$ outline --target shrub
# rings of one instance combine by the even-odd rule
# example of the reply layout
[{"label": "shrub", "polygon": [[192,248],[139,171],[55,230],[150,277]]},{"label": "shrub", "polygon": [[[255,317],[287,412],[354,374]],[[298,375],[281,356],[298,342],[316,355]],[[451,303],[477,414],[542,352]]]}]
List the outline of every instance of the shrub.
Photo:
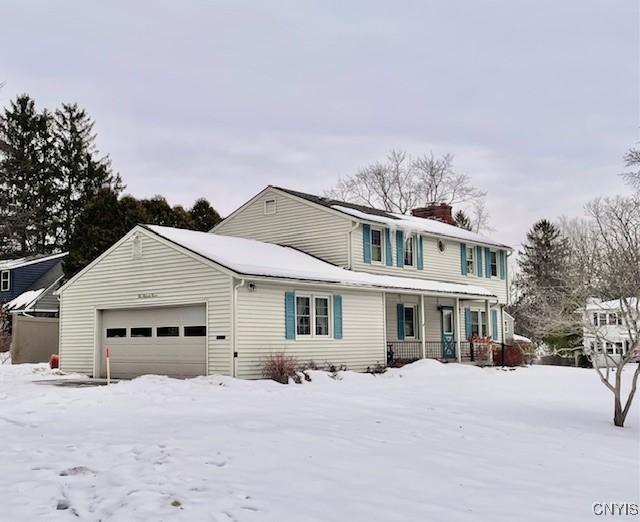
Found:
[{"label": "shrub", "polygon": [[288,384],[289,378],[295,378],[297,374],[298,363],[295,357],[287,355],[282,352],[268,355],[262,370],[263,377],[271,379],[284,384]]},{"label": "shrub", "polygon": [[377,362],[375,366],[373,368],[369,367],[367,367],[366,373],[375,374],[381,374],[386,372],[387,368],[383,365],[378,362]]},{"label": "shrub", "polygon": [[311,370],[317,370],[319,369],[317,364],[316,364],[314,360],[310,360],[307,362],[302,364],[300,368],[302,371]]},{"label": "shrub", "polygon": [[525,360],[524,353],[521,347],[517,345],[510,345],[504,347],[504,354],[505,362],[502,361],[502,355],[503,351],[501,346],[494,346],[493,351],[493,357],[494,365],[499,366],[507,366],[509,367],[522,366]]},{"label": "shrub", "polygon": [[9,351],[12,337],[9,335],[4,335],[0,334],[0,352],[5,352]]}]

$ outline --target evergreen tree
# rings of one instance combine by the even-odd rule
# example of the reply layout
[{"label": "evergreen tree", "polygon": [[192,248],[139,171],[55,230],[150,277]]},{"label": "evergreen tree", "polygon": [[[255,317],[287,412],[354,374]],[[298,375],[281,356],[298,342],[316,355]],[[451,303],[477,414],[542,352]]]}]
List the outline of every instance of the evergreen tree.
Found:
[{"label": "evergreen tree", "polygon": [[568,241],[557,226],[547,220],[541,220],[535,224],[528,233],[518,260],[519,271],[514,281],[517,296],[510,310],[515,319],[520,331],[538,342],[547,337],[544,323],[539,321],[540,317],[547,316],[550,308],[558,307],[557,314],[564,313],[560,308],[566,294],[570,273],[569,260],[570,250]]},{"label": "evergreen tree", "polygon": [[67,280],[103,253],[122,237],[137,224],[146,221],[145,210],[138,200],[130,196],[126,196],[119,200],[118,195],[114,190],[106,188],[100,190],[78,215],[76,221],[69,244],[69,254],[63,265],[65,276]]},{"label": "evergreen tree", "polygon": [[455,213],[454,218],[455,226],[467,230],[472,231],[473,227],[472,223],[469,217],[461,210],[459,210]]},{"label": "evergreen tree", "polygon": [[170,227],[176,226],[176,217],[172,208],[164,197],[159,195],[157,195],[151,198],[140,200],[141,205],[145,210],[147,219],[146,223]]},{"label": "evergreen tree", "polygon": [[50,166],[52,149],[51,118],[48,112],[37,113],[34,101],[27,95],[20,95],[5,108],[0,119],[0,140],[4,144],[0,153],[0,245],[3,255],[25,255],[49,252],[52,247],[51,220],[57,201],[57,195],[55,189],[55,178],[51,176]]},{"label": "evergreen tree", "polygon": [[205,198],[199,198],[194,204],[190,211],[192,223],[192,228],[195,230],[207,232],[209,231],[222,220],[218,213]]},{"label": "evergreen tree", "polygon": [[99,157],[95,143],[94,124],[86,112],[75,104],[63,104],[61,108],[55,111],[54,121],[56,144],[56,154],[55,167],[60,186],[61,206],[58,215],[60,225],[59,244],[64,249],[70,248],[70,241],[77,216],[93,197],[103,188],[110,188],[117,195],[123,188],[120,176],[112,172],[109,157]]}]

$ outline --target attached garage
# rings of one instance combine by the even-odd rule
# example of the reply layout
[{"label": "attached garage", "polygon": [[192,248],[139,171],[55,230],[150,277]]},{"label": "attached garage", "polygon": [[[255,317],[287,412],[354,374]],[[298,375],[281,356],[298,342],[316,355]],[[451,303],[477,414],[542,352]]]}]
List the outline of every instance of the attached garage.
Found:
[{"label": "attached garage", "polygon": [[[192,377],[206,374],[207,351],[206,334],[206,307],[201,304],[175,307],[160,307],[137,309],[119,309],[102,311],[102,346],[109,348],[110,356],[111,375],[115,378],[131,378],[146,374],[155,374],[179,377]],[[103,350],[100,371],[101,376],[106,376],[105,350]]]}]

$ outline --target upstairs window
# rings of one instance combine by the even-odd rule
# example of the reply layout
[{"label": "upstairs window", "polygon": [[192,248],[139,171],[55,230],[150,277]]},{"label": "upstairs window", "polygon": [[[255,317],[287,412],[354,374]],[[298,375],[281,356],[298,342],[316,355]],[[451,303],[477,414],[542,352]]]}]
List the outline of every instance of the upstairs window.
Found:
[{"label": "upstairs window", "polygon": [[471,247],[467,246],[466,249],[467,274],[475,274],[475,251],[474,247]]},{"label": "upstairs window", "polygon": [[498,275],[497,258],[497,252],[495,251],[491,251],[490,254],[490,271],[491,276],[497,277]]},{"label": "upstairs window", "polygon": [[414,242],[415,240],[413,236],[409,236],[405,241],[404,248],[404,266],[414,266]]},{"label": "upstairs window", "polygon": [[6,292],[5,291],[10,291],[10,272],[11,271],[5,270],[0,273],[0,291]]},{"label": "upstairs window", "polygon": [[382,262],[383,257],[382,244],[382,230],[373,228],[371,230],[371,257],[373,262]]}]

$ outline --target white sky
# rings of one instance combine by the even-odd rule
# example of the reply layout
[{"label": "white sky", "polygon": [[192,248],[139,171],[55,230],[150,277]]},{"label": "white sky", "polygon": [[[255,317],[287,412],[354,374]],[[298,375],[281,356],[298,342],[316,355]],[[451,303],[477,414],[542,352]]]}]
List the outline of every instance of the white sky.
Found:
[{"label": "white sky", "polygon": [[251,2],[231,1],[109,2],[4,0],[1,10],[3,21],[0,37],[0,105],[24,91],[32,95],[41,107],[53,108],[63,101],[77,101],[97,120],[98,146],[109,154],[132,194],[141,197],[162,193],[173,203],[189,205],[199,196],[207,197],[222,214],[227,214],[269,183],[319,193],[347,174],[382,157],[393,147],[413,152],[454,153],[457,167],[488,192],[495,237],[517,247],[535,219],[580,214],[583,204],[593,197],[627,191],[617,174],[623,170],[622,154],[638,141],[639,12],[636,0],[424,0],[412,2]]}]

